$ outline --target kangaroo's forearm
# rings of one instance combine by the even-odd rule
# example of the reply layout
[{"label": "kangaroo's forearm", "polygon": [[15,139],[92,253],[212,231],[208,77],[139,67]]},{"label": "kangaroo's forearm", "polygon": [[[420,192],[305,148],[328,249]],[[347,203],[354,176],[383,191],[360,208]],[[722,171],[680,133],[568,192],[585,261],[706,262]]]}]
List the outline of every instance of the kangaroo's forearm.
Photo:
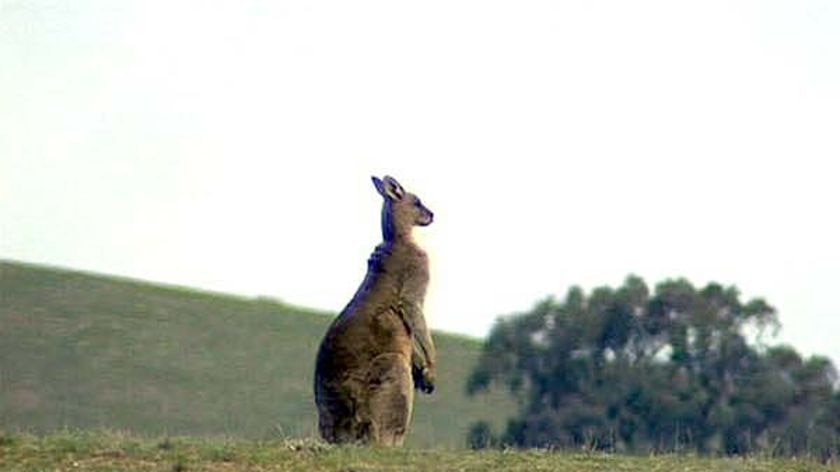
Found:
[{"label": "kangaroo's forearm", "polygon": [[398,311],[412,339],[412,364],[416,367],[422,368],[434,366],[436,357],[436,352],[435,347],[425,321],[421,308],[416,303],[402,303],[399,308]]},{"label": "kangaroo's forearm", "polygon": [[425,318],[420,308],[414,305],[409,313],[405,313],[410,320],[412,341],[413,347],[412,364],[421,368],[432,368],[436,363],[436,350],[432,339],[431,334],[426,325]]},{"label": "kangaroo's forearm", "polygon": [[435,356],[434,347],[431,343],[430,339],[426,340],[422,340],[416,337],[413,340],[412,364],[422,370],[422,368],[432,368],[435,364]]}]

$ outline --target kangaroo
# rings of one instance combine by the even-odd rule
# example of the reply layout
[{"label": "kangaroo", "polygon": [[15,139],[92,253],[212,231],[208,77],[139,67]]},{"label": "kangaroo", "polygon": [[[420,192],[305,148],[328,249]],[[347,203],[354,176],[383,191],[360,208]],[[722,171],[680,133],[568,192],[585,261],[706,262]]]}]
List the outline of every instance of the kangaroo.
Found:
[{"label": "kangaroo", "polygon": [[435,389],[435,348],[423,314],[423,304],[429,277],[427,255],[412,239],[413,226],[428,226],[433,220],[433,213],[423,205],[418,197],[405,191],[393,177],[386,176],[382,179],[372,177],[376,190],[384,198],[381,221],[383,240],[369,257],[367,274],[351,301],[333,321],[320,344],[316,362],[314,389],[319,418],[319,432],[325,440],[332,443],[354,443],[399,446],[403,444],[412,413],[414,389],[430,395]]}]

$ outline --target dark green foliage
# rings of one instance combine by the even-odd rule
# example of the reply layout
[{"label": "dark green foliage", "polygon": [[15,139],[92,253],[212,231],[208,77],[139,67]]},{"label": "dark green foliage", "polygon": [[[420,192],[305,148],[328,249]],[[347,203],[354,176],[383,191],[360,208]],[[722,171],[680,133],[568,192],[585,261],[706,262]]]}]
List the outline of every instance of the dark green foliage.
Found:
[{"label": "dark green foliage", "polygon": [[480,421],[473,424],[470,429],[467,442],[469,447],[474,450],[494,447],[498,444],[498,440],[493,434],[491,425],[485,421]]},{"label": "dark green foliage", "polygon": [[[494,382],[504,383],[522,406],[519,416],[509,423],[501,442],[523,447],[553,447],[635,452],[691,450],[702,453],[742,454],[761,451],[790,456],[813,455],[823,458],[839,455],[840,427],[836,371],[829,360],[819,357],[804,359],[791,348],[750,344],[747,332],[759,339],[766,329],[779,329],[775,310],[760,298],[743,303],[736,288],[712,283],[697,289],[684,279],[664,281],[651,293],[642,279],[631,275],[620,288],[600,287],[587,296],[578,288],[571,289],[564,300],[547,299],[537,304],[530,312],[497,321],[486,343],[479,364],[468,381],[468,392],[474,394],[488,388]],[[471,445],[483,437],[492,437],[492,431],[476,427],[471,432]]]}]

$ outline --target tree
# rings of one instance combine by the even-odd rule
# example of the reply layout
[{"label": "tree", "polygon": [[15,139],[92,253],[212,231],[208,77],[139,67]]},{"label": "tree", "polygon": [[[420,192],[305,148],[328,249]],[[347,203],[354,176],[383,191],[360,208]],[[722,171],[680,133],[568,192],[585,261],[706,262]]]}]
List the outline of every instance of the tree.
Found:
[{"label": "tree", "polygon": [[[498,320],[487,339],[478,365],[467,383],[468,394],[478,394],[495,382],[504,384],[520,402],[521,410],[498,439],[491,434],[486,424],[475,427],[472,444],[506,444],[524,447],[586,448],[636,452],[685,450],[739,454],[773,446],[781,453],[798,454],[805,450],[836,451],[836,443],[816,440],[815,434],[837,439],[835,371],[828,359],[814,358],[804,361],[791,348],[770,348],[750,342],[747,334],[779,329],[775,309],[760,298],[742,302],[737,288],[711,283],[698,289],[684,279],[668,280],[658,284],[652,294],[641,277],[629,276],[620,288],[598,287],[587,295],[579,287],[571,288],[562,302],[550,297],[538,303],[528,312]],[[795,438],[788,432],[799,428]]]}]

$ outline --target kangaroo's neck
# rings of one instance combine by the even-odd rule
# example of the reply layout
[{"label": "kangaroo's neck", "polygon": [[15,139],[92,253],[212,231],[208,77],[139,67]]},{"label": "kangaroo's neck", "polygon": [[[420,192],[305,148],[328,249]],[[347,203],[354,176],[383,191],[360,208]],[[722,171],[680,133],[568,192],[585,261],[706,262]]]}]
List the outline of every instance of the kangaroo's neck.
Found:
[{"label": "kangaroo's neck", "polygon": [[389,204],[386,203],[382,208],[381,225],[383,240],[386,244],[394,244],[402,242],[410,244],[413,244],[412,233],[412,225],[400,224],[394,216],[393,212]]}]

